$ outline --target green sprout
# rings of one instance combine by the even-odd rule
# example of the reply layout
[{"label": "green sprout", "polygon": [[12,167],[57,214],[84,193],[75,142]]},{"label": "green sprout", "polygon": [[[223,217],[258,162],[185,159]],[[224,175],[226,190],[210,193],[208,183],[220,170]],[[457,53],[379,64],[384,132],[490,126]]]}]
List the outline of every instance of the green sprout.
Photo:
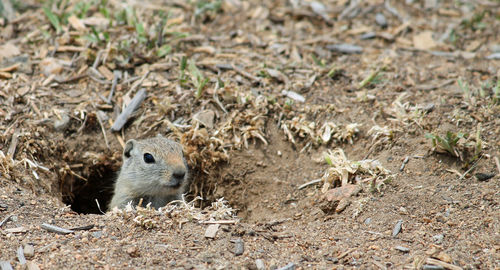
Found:
[{"label": "green sprout", "polygon": [[189,72],[190,72],[193,83],[196,89],[195,96],[197,100],[201,97],[203,89],[207,83],[208,83],[209,79],[204,77],[200,70],[198,69],[194,63],[194,61],[190,61],[189,64]]},{"label": "green sprout", "polygon": [[434,148],[440,148],[451,154],[452,156],[456,157],[461,158],[460,154],[457,148],[458,141],[462,138],[463,138],[468,135],[458,132],[460,133],[456,133],[449,131],[448,130],[445,137],[443,137],[429,133],[426,134],[425,137],[432,140],[432,144]]}]

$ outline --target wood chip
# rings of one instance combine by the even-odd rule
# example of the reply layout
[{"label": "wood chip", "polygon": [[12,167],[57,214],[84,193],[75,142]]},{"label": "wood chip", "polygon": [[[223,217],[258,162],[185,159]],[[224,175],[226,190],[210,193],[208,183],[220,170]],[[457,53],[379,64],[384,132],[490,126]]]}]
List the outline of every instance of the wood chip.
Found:
[{"label": "wood chip", "polygon": [[430,258],[427,258],[426,261],[427,264],[436,265],[442,266],[443,267],[447,269],[456,270],[462,270],[463,268],[442,261]]},{"label": "wood chip", "polygon": [[67,234],[72,233],[75,231],[67,229],[52,225],[44,223],[40,227],[50,232],[52,232],[60,234]]},{"label": "wood chip", "polygon": [[3,270],[13,270],[13,269],[9,261],[0,261],[0,269]]},{"label": "wood chip", "polygon": [[71,25],[74,28],[79,31],[85,31],[86,29],[85,25],[84,24],[78,17],[73,14],[69,18],[68,16],[68,21]]},{"label": "wood chip", "polygon": [[392,233],[392,237],[395,237],[401,232],[402,226],[403,221],[402,220],[398,220],[398,221],[394,227]]},{"label": "wood chip", "polygon": [[215,238],[216,235],[220,226],[219,224],[212,224],[208,226],[205,232],[205,235],[203,235],[207,238]]},{"label": "wood chip", "polygon": [[98,67],[98,70],[107,80],[112,81],[114,77],[113,72],[110,71],[106,66],[102,65]]},{"label": "wood chip", "polygon": [[82,52],[86,50],[86,48],[84,47],[75,46],[71,46],[65,45],[66,46],[61,46],[57,47],[51,46],[48,47],[49,51],[51,51],[55,50],[58,52]]},{"label": "wood chip", "polygon": [[24,255],[23,247],[22,246],[19,246],[18,250],[17,248],[17,257],[20,264],[22,265],[26,264],[26,259]]},{"label": "wood chip", "polygon": [[0,71],[0,78],[6,79],[10,79],[12,78],[12,74],[8,72],[4,72]]},{"label": "wood chip", "polygon": [[134,111],[138,108],[147,95],[146,90],[143,88],[139,90],[139,91],[134,97],[126,108],[122,111],[113,124],[111,128],[112,131],[117,131],[121,130],[131,116]]},{"label": "wood chip", "polygon": [[21,52],[19,48],[15,45],[12,43],[7,43],[5,44],[0,46],[0,60],[7,58],[7,59],[15,56],[20,54]]},{"label": "wood chip", "polygon": [[0,223],[0,228],[7,222],[10,220],[13,215],[7,215]]},{"label": "wood chip", "polygon": [[0,72],[11,72],[17,70],[17,68],[22,64],[20,63],[16,63],[12,65],[7,67],[3,68],[0,69]]},{"label": "wood chip", "polygon": [[217,221],[201,221],[200,224],[223,224],[227,225],[230,224],[234,224],[238,223],[238,220],[219,220]]},{"label": "wood chip", "polygon": [[6,232],[11,233],[23,233],[27,232],[27,229],[24,227],[22,226],[20,227],[5,229]]},{"label": "wood chip", "polygon": [[436,43],[433,38],[432,36],[433,32],[429,31],[425,31],[419,34],[418,34],[413,37],[413,44],[415,48],[423,50],[428,50],[433,48],[436,47]]}]

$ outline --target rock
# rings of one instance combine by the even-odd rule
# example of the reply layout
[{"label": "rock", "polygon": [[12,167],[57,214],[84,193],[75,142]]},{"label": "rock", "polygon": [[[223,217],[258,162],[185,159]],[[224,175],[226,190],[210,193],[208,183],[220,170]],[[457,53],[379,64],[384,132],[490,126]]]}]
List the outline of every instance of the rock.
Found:
[{"label": "rock", "polygon": [[33,257],[35,252],[34,250],[34,246],[29,244],[27,244],[26,246],[25,244],[23,251],[24,249],[24,256],[29,259]]},{"label": "rock", "polygon": [[364,222],[366,224],[364,225],[369,225],[371,222],[371,218],[366,218]]},{"label": "rock", "polygon": [[134,246],[131,246],[127,248],[126,251],[129,256],[135,258],[135,257],[139,257],[140,255],[138,248]]},{"label": "rock", "polygon": [[27,269],[30,270],[38,270],[40,269],[36,263],[32,261],[27,261],[26,266]]},{"label": "rock", "polygon": [[58,119],[54,121],[54,129],[57,131],[63,131],[68,127],[70,120],[69,116],[65,113],[61,115],[61,119]]},{"label": "rock", "polygon": [[259,259],[257,259],[256,258],[255,263],[257,270],[264,270],[266,269],[263,260]]},{"label": "rock", "polygon": [[103,234],[102,231],[94,231],[96,232],[92,232],[92,236],[95,238],[101,238]]},{"label": "rock", "polygon": [[388,24],[386,19],[384,15],[381,13],[377,13],[375,17],[375,20],[377,24],[384,28],[387,27]]},{"label": "rock", "polygon": [[320,199],[318,205],[321,210],[326,214],[331,214],[336,212],[338,207],[340,212],[347,207],[349,203],[347,200],[349,197],[357,195],[362,189],[357,185],[347,184],[347,185],[328,190]]},{"label": "rock", "polygon": [[216,235],[220,225],[218,224],[210,224],[207,228],[204,236],[207,238],[215,238]]},{"label": "rock", "polygon": [[234,254],[237,256],[242,255],[244,252],[244,243],[242,239],[241,238],[235,239],[237,240],[231,241],[235,244],[234,249]]},{"label": "rock", "polygon": [[439,235],[434,235],[432,238],[433,241],[437,244],[441,244],[444,238],[444,235],[442,234],[437,234]]},{"label": "rock", "polygon": [[215,112],[211,110],[205,110],[197,113],[193,116],[193,120],[194,120],[206,127],[211,129],[214,125]]}]

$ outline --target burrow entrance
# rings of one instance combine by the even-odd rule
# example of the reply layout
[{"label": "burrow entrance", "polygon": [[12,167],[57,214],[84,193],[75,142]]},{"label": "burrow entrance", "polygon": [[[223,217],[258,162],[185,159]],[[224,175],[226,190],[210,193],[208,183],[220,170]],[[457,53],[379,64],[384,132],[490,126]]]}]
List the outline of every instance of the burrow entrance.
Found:
[{"label": "burrow entrance", "polygon": [[[196,196],[200,196],[204,199],[198,206],[202,208],[209,205],[216,199],[224,197],[232,207],[238,210],[238,215],[248,222],[255,222],[289,216],[289,209],[301,207],[299,203],[306,197],[306,191],[296,189],[306,181],[319,178],[324,172],[325,164],[314,162],[310,153],[302,153],[291,144],[286,141],[275,125],[268,125],[268,145],[258,142],[246,149],[239,151],[232,151],[228,162],[222,162],[218,164],[209,171],[202,172],[191,166],[190,171],[192,182],[187,200],[191,200]],[[113,194],[114,182],[121,164],[122,147],[117,140],[109,142],[110,148],[106,147],[102,139],[102,134],[94,130],[86,135],[80,135],[77,140],[71,136],[63,139],[67,149],[63,156],[64,163],[59,170],[57,175],[62,194],[62,199],[64,203],[71,206],[72,210],[84,214],[101,214],[107,211],[107,206]],[[301,206],[306,208],[311,205]]]}]

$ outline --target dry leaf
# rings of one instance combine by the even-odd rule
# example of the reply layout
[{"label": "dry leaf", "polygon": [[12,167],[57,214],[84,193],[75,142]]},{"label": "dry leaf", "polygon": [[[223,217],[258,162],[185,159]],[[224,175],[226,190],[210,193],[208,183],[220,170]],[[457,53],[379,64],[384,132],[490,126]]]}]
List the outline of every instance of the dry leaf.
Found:
[{"label": "dry leaf", "polygon": [[415,48],[423,50],[428,50],[433,48],[436,47],[436,42],[433,40],[432,35],[433,33],[430,31],[425,31],[413,37],[413,44]]}]

